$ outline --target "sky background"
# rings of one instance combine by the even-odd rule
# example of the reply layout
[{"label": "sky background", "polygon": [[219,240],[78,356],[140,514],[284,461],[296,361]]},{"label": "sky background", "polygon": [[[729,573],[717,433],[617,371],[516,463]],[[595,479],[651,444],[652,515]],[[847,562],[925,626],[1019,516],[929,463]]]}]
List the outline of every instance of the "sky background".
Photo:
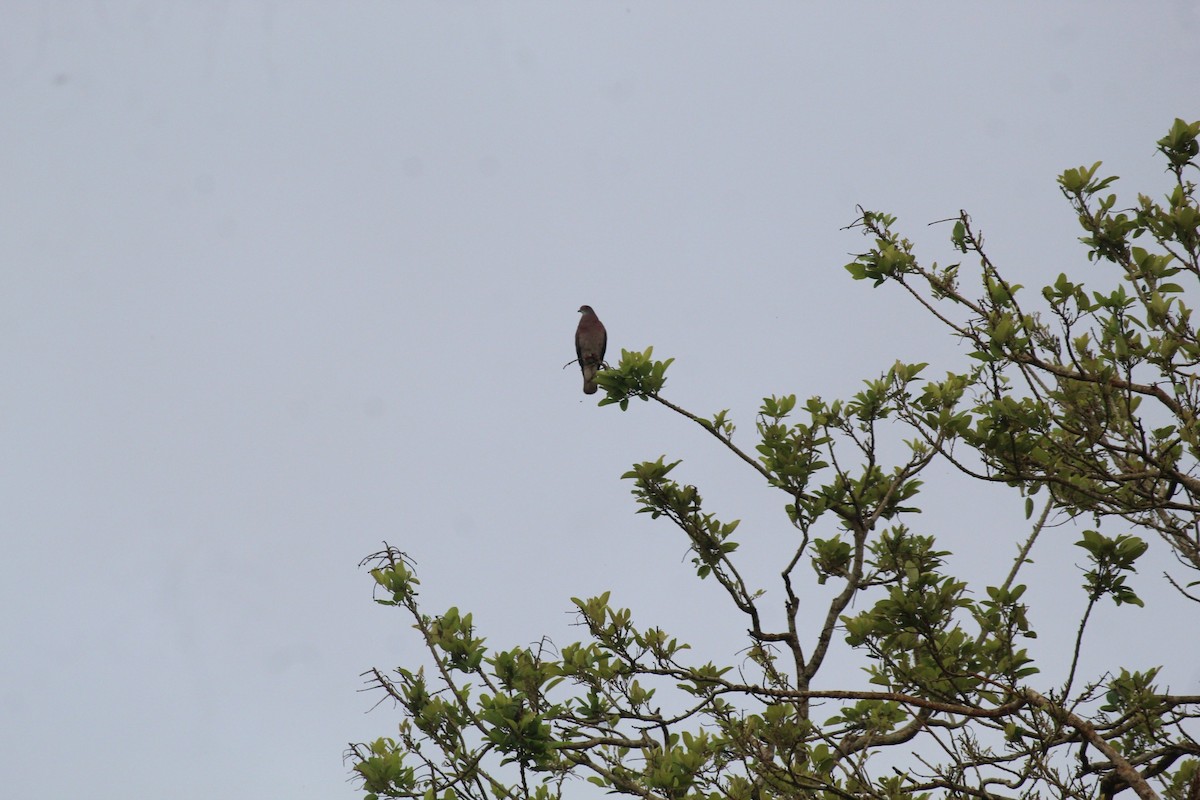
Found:
[{"label": "sky background", "polygon": [[[0,780],[13,798],[359,797],[342,758],[347,744],[394,733],[397,714],[362,689],[361,671],[420,661],[407,621],[371,601],[372,581],[356,564],[387,540],[416,559],[429,613],[460,605],[495,648],[577,638],[569,598],[612,590],[614,602],[696,644],[697,660],[737,661],[742,626],[712,584],[695,582],[680,533],[637,515],[622,474],[631,463],[667,454],[722,518],[740,518],[747,573],[778,597],[778,559],[795,541],[777,498],[700,430],[658,407],[600,408],[582,394],[571,342],[579,305],[591,304],[609,329],[609,359],[635,347],[675,358],[665,395],[699,414],[730,408],[748,448],[758,401],[769,393],[846,397],[897,359],[932,362],[931,374],[963,367],[964,351],[899,293],[852,281],[842,267],[866,243],[850,230],[858,204],[896,214],[926,260],[953,261],[942,220],[966,208],[985,234],[992,257],[1016,282],[1039,286],[1064,271],[1097,281],[1054,180],[1062,169],[1103,159],[1125,197],[1167,190],[1154,144],[1176,117],[1199,119],[1200,14],[1195,3],[936,4],[156,2],[9,2],[0,11],[0,441]],[[1002,581],[1022,526],[1019,497],[969,484],[940,464],[928,471],[921,531],[934,534],[975,586]],[[1200,693],[1200,646],[1176,627],[1190,610],[1162,587],[1169,560],[1156,540],[1136,584],[1151,607],[1108,609],[1084,657],[1141,668],[1164,662],[1172,690]],[[1074,529],[1054,530],[1028,576],[1034,626],[1068,635],[1083,604]],[[1063,637],[1043,634],[1034,652],[1062,656]]]}]

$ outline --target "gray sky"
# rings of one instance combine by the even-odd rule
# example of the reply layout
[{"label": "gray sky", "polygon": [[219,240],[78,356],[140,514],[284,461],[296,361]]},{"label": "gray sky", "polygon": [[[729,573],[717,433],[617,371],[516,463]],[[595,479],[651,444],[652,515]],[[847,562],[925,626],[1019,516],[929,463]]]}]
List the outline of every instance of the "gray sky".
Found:
[{"label": "gray sky", "polygon": [[[657,408],[599,409],[582,395],[571,342],[579,304],[591,303],[608,326],[610,360],[625,346],[677,357],[666,394],[697,413],[730,407],[748,442],[757,401],[767,393],[844,396],[900,358],[959,368],[963,352],[899,295],[851,281],[841,266],[864,244],[847,226],[859,204],[896,213],[927,259],[952,260],[945,228],[925,225],[968,209],[1002,268],[1029,286],[1068,270],[1096,280],[1053,179],[1063,168],[1104,159],[1126,194],[1167,188],[1152,146],[1176,117],[1199,118],[1200,16],[1195,3],[970,5],[743,3],[273,3],[245,2],[12,2],[0,12],[0,360],[0,524],[6,556],[0,564],[0,779],[12,797],[356,797],[341,759],[345,744],[395,732],[396,714],[358,691],[362,670],[417,661],[406,621],[371,602],[371,581],[355,564],[386,539],[418,560],[428,612],[459,604],[497,647],[575,637],[568,598],[613,589],[614,601],[696,643],[699,657],[730,661],[740,629],[712,585],[695,583],[680,536],[634,511],[622,473],[633,462],[669,453],[722,517],[739,518],[749,571],[773,591],[777,557],[792,541],[778,500],[703,434]],[[1019,499],[969,486],[940,466],[931,472],[922,522],[973,580],[999,582],[1013,548]],[[1082,608],[1072,530],[1045,545],[1065,558],[1031,595],[1035,625]],[[1173,635],[1132,667],[1167,661],[1174,690],[1200,691],[1195,641]],[[1120,608],[1105,625],[1155,637],[1152,613]],[[1158,552],[1135,587],[1177,609],[1156,573],[1169,562]]]}]

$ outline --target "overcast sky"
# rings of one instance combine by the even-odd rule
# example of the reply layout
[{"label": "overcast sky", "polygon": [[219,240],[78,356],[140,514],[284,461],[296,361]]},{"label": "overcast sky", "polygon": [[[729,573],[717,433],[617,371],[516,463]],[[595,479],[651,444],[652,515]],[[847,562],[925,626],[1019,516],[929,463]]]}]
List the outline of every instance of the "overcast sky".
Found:
[{"label": "overcast sky", "polygon": [[[771,393],[844,397],[899,358],[961,369],[963,351],[898,293],[851,281],[842,267],[864,242],[849,230],[857,204],[895,213],[929,260],[953,260],[940,219],[971,211],[1002,269],[1029,286],[1067,271],[1091,279],[1071,213],[1053,183],[1061,169],[1103,159],[1128,197],[1168,187],[1153,145],[1175,118],[1200,119],[1200,15],[1194,2],[1009,4],[788,3],[27,2],[0,9],[0,536],[0,781],[9,797],[355,798],[342,755],[347,743],[394,733],[397,714],[360,690],[362,670],[418,661],[407,622],[371,602],[371,580],[356,564],[387,539],[418,561],[428,612],[462,606],[496,648],[575,636],[568,598],[611,590],[641,625],[658,624],[696,643],[700,657],[732,661],[744,643],[715,586],[696,583],[677,532],[634,512],[623,470],[666,453],[723,518],[739,518],[749,572],[776,595],[777,556],[793,542],[778,499],[700,431],[658,407],[600,408],[582,394],[571,341],[579,304],[591,304],[608,327],[610,360],[624,347],[675,357],[666,396],[700,414],[730,407],[748,446],[758,399]],[[1000,582],[1021,529],[1018,497],[969,486],[940,465],[929,472],[922,523],[973,580]],[[1110,654],[1133,668],[1168,660],[1173,690],[1200,693],[1200,647],[1155,622],[1180,608],[1157,575],[1169,563],[1157,543],[1135,587],[1163,604],[1105,612],[1107,630],[1139,631],[1148,652]],[[1060,530],[1044,553],[1061,553],[1030,594],[1036,626],[1082,609],[1075,530]],[[1105,658],[1103,635],[1084,654]]]}]

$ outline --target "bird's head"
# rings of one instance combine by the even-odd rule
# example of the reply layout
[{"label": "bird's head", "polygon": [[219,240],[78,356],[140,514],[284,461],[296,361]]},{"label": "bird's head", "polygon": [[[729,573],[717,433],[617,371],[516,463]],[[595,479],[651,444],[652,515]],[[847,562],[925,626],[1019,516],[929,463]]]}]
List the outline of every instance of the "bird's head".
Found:
[{"label": "bird's head", "polygon": [[594,314],[593,309],[588,305],[582,305],[578,310],[579,313],[589,313]]}]

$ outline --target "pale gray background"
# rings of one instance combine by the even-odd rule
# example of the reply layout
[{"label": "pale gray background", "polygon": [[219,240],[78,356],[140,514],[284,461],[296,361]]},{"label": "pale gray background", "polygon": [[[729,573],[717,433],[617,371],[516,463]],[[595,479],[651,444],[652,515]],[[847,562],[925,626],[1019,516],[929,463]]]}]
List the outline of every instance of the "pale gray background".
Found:
[{"label": "pale gray background", "polygon": [[[858,203],[896,213],[928,259],[954,259],[936,221],[968,208],[988,237],[994,259],[1024,284],[1048,281],[1064,269],[1095,280],[1053,178],[1062,168],[1104,159],[1127,196],[1168,186],[1152,147],[1176,116],[1199,118],[1200,20],[1196,3],[970,4],[7,2],[0,11],[0,465],[0,637],[0,782],[9,797],[355,797],[341,756],[346,744],[393,733],[396,714],[358,691],[362,669],[418,661],[406,621],[372,604],[370,579],[355,564],[386,538],[419,560],[427,609],[469,608],[495,647],[575,637],[568,598],[613,589],[615,601],[697,643],[697,658],[737,662],[743,621],[730,616],[714,585],[694,583],[679,535],[634,514],[622,473],[633,461],[670,454],[723,517],[740,517],[748,573],[779,597],[771,577],[792,538],[776,498],[702,433],[657,408],[599,409],[581,395],[571,340],[580,303],[591,303],[610,329],[610,359],[626,346],[676,357],[667,396],[700,413],[731,407],[748,442],[758,399],[770,392],[846,396],[897,358],[934,361],[933,373],[962,366],[963,350],[897,293],[853,282],[841,267],[865,242],[847,230]],[[957,553],[955,566],[977,581],[1001,581],[1019,531],[1019,498],[969,485],[937,466],[919,523]],[[1174,690],[1200,692],[1196,637],[1177,631],[1190,609],[1163,590],[1158,542],[1135,586],[1157,601],[1150,612],[1111,608],[1085,649],[1090,658],[1142,667],[1165,661]],[[1048,538],[1031,593],[1041,652],[1060,655],[1083,600],[1070,528]]]}]

